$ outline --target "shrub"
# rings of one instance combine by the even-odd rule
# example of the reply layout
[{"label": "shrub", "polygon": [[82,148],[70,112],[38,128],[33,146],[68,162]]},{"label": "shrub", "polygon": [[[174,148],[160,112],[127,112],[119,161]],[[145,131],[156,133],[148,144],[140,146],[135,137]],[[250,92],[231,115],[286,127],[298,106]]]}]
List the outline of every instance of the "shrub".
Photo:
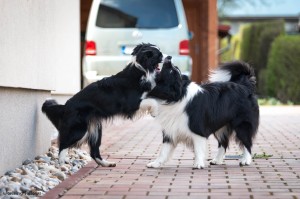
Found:
[{"label": "shrub", "polygon": [[266,70],[266,89],[269,95],[277,98],[283,102],[291,101],[298,104],[300,103],[300,80],[299,76],[300,72],[300,35],[295,35],[293,36],[280,36],[273,42],[269,56],[268,62]]},{"label": "shrub", "polygon": [[241,49],[241,59],[245,61],[250,63],[255,69],[257,78],[258,86],[259,93],[263,94],[265,90],[264,87],[264,76],[259,73],[266,67],[268,59],[269,50],[271,45],[275,38],[279,36],[284,34],[284,20],[275,20],[277,21],[272,21],[252,23],[244,27],[242,34]]},{"label": "shrub", "polygon": [[252,30],[251,25],[245,25],[242,29],[242,37],[241,41],[240,54],[241,59],[248,62],[251,60],[252,55],[250,54],[252,46],[251,47],[251,42]]}]

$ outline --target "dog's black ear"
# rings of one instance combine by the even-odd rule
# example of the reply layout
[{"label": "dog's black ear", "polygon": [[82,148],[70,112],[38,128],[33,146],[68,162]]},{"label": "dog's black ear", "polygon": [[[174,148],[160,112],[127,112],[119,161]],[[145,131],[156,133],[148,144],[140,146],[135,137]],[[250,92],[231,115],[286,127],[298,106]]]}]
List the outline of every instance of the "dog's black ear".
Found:
[{"label": "dog's black ear", "polygon": [[153,51],[147,50],[149,51],[142,51],[144,52],[146,57],[149,58],[153,56]]},{"label": "dog's black ear", "polygon": [[135,55],[141,50],[144,45],[143,43],[142,43],[138,45],[134,48],[132,53],[130,54],[134,56]]}]

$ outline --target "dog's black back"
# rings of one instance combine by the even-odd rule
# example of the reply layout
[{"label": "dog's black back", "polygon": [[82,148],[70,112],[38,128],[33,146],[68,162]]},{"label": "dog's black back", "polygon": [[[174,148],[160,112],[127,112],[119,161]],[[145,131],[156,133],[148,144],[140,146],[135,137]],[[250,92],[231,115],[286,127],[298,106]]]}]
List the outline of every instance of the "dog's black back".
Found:
[{"label": "dog's black back", "polygon": [[100,80],[89,85],[84,89],[79,92],[66,102],[66,108],[74,109],[78,109],[81,114],[85,114],[89,113],[92,117],[94,115],[100,118],[106,119],[115,115],[119,114],[125,117],[131,118],[138,109],[141,101],[141,97],[143,93],[149,91],[145,89],[141,86],[141,78],[143,74],[141,71],[136,68],[131,66],[127,66],[122,72],[114,76]]}]

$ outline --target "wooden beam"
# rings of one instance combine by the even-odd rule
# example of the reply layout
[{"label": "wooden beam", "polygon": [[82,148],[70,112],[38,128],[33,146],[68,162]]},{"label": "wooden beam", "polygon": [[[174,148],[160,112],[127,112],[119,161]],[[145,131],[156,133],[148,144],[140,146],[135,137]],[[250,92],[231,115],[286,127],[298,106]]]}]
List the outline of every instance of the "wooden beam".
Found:
[{"label": "wooden beam", "polygon": [[213,68],[217,65],[217,52],[218,44],[217,37],[218,33],[217,28],[217,19],[218,21],[217,13],[217,9],[216,0],[183,0],[183,2],[187,18],[189,29],[194,33],[194,37],[190,43],[190,49],[193,62],[192,80],[199,83],[206,80],[208,75],[209,70]]}]

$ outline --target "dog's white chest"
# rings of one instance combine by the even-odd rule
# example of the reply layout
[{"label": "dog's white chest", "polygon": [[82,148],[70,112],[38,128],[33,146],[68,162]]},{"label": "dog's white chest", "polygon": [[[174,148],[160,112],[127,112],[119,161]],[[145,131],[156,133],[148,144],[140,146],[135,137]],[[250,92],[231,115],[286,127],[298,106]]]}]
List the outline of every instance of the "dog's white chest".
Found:
[{"label": "dog's white chest", "polygon": [[192,83],[188,86],[187,90],[187,94],[181,101],[171,104],[167,104],[163,102],[159,102],[159,113],[157,117],[156,116],[157,121],[161,124],[162,128],[165,130],[165,134],[172,138],[174,142],[189,142],[190,139],[193,133],[192,132],[189,127],[189,119],[185,109],[190,100],[199,92],[202,92],[201,88],[197,85],[193,83]]}]

